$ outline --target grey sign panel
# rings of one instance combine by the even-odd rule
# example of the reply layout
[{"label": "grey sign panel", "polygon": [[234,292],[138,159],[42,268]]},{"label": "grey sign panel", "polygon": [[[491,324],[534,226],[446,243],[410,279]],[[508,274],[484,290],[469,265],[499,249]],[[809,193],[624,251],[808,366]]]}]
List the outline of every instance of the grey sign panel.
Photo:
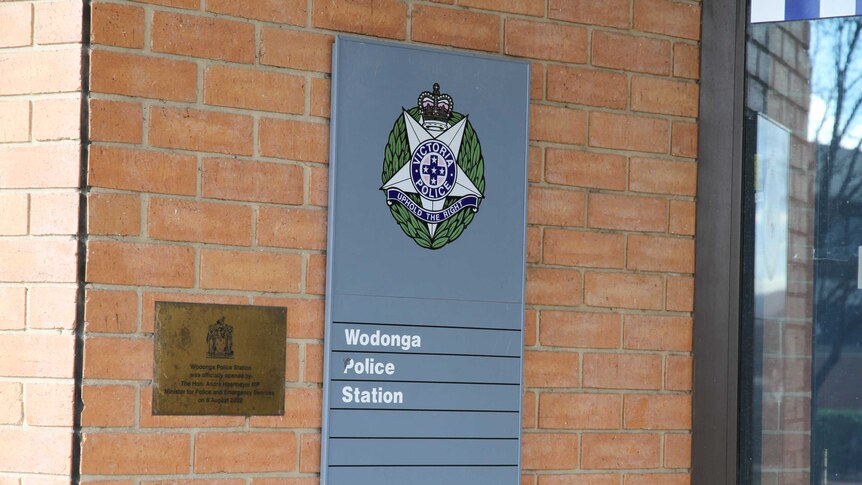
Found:
[{"label": "grey sign panel", "polygon": [[324,408],[321,473],[323,485],[365,485],[385,483],[518,485],[519,481],[523,339],[527,140],[529,101],[529,64],[508,59],[339,37],[333,53],[329,235],[327,260],[326,355],[324,366]]},{"label": "grey sign panel", "polygon": [[496,485],[517,484],[520,477],[519,466],[469,467],[449,467],[333,467],[329,472],[329,483],[384,484],[437,485]]},{"label": "grey sign panel", "polygon": [[[333,322],[330,336],[332,351],[373,351],[385,353],[412,353],[435,354],[520,357],[521,353],[522,340],[520,331],[406,326],[358,324]],[[421,340],[421,350],[407,343],[392,336],[400,337],[404,335],[417,335]],[[382,345],[388,341],[389,345]]]},{"label": "grey sign panel", "polygon": [[441,411],[394,411],[380,410],[371,412],[362,410],[333,410],[330,414],[331,437],[336,438],[360,436],[374,438],[518,438],[520,430],[520,417],[517,411],[509,412],[463,412]]}]

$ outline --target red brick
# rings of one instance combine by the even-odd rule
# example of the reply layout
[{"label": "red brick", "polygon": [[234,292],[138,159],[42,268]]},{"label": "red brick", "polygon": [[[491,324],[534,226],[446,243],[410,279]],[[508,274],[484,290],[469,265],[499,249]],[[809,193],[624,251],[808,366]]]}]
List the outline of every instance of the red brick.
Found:
[{"label": "red brick", "polygon": [[600,2],[593,0],[550,0],[548,14],[550,18],[560,20],[585,24],[624,28],[630,26],[630,0],[604,0]]},{"label": "red brick", "polygon": [[321,427],[322,403],[322,390],[318,388],[287,388],[285,392],[285,414],[281,416],[255,416],[250,418],[250,425],[254,428],[317,428]]},{"label": "red brick", "polygon": [[645,350],[680,351],[691,351],[692,345],[692,318],[682,317],[635,315],[626,315],[624,323],[624,348]]},{"label": "red brick", "polygon": [[117,52],[110,52],[96,49],[91,52],[90,86],[92,92],[124,95],[128,96],[183,101],[195,101],[197,88],[197,67],[194,63],[169,59],[150,57]]},{"label": "red brick", "polygon": [[6,52],[0,53],[0,62],[4,67],[4,74],[0,79],[0,95],[8,95],[34,93],[50,93],[76,91],[80,90],[81,83],[80,64],[81,59],[80,48],[71,49]]},{"label": "red brick", "polygon": [[665,388],[669,390],[688,391],[692,389],[693,366],[693,359],[689,356],[668,356],[667,359],[665,381]]},{"label": "red brick", "polygon": [[105,193],[100,192],[91,192],[88,198],[88,215],[87,230],[89,234],[98,235],[126,235],[133,236],[140,234],[141,224],[141,203],[140,196],[133,194]]},{"label": "red brick", "polygon": [[251,155],[253,151],[253,119],[249,116],[231,114],[212,111],[195,110],[186,108],[154,108],[150,111],[149,141],[154,146],[240,155]]},{"label": "red brick", "polygon": [[585,196],[583,192],[548,188],[533,187],[528,191],[528,223],[533,224],[579,227],[584,225],[584,214]]},{"label": "red brick", "polygon": [[674,122],[672,126],[671,145],[671,151],[672,155],[676,156],[693,158],[697,156],[698,148],[698,127],[696,123],[680,122]]},{"label": "red brick", "polygon": [[149,338],[91,337],[86,338],[84,349],[84,378],[89,379],[135,380],[149,380],[153,378],[153,341]]},{"label": "red brick", "polygon": [[631,108],[634,111],[674,115],[679,116],[694,117],[698,115],[699,90],[697,85],[689,82],[658,78],[636,76],[632,79]]},{"label": "red brick", "polygon": [[598,313],[547,311],[541,311],[540,341],[543,346],[579,348],[618,348],[620,344],[621,328],[620,315],[612,313]]},{"label": "red brick", "polygon": [[690,477],[688,473],[681,473],[679,474],[649,474],[637,475],[625,474],[624,485],[690,485]]},{"label": "red brick", "polygon": [[325,249],[327,234],[327,213],[322,211],[299,209],[283,209],[262,207],[259,213],[257,225],[257,243],[262,246],[269,246],[302,249]]},{"label": "red brick", "polygon": [[639,469],[658,468],[660,464],[660,449],[659,436],[651,434],[583,434],[582,443],[583,450],[581,464],[583,469]]},{"label": "red brick", "polygon": [[664,460],[664,466],[667,468],[691,468],[691,435],[687,434],[667,434],[665,437]]},{"label": "red brick", "polygon": [[608,268],[624,268],[626,255],[625,242],[625,236],[618,234],[572,231],[547,228],[545,232],[543,248],[543,261],[547,264],[570,266],[578,266]]},{"label": "red brick", "polygon": [[0,240],[0,254],[4,254],[0,261],[0,281],[31,282],[74,282],[76,277],[77,246],[74,240],[20,239]]},{"label": "red brick", "polygon": [[270,27],[263,27],[261,31],[261,40],[260,63],[266,65],[327,73],[331,71],[331,52],[334,39],[332,35],[292,30],[281,29]]},{"label": "red brick", "polygon": [[15,3],[0,5],[0,18],[4,18],[4,27],[0,33],[0,48],[11,47],[18,47],[31,45],[32,27],[32,4],[20,2],[22,3]]},{"label": "red brick", "polygon": [[583,361],[583,386],[588,388],[657,390],[661,388],[662,372],[662,360],[660,355],[632,354],[584,354]]},{"label": "red brick", "polygon": [[[15,142],[25,142],[30,140],[30,122],[31,116],[30,101],[26,100],[17,100],[15,101],[6,101],[0,102],[0,143]],[[0,15],[2,15],[4,6],[0,5]]]},{"label": "red brick", "polygon": [[314,78],[311,80],[310,109],[310,113],[312,116],[316,116],[328,118],[330,115],[330,106],[331,102],[330,95],[330,81],[326,79]]},{"label": "red brick", "polygon": [[44,192],[33,192],[30,197],[30,235],[75,235],[78,230],[79,194],[75,192],[56,193]]},{"label": "red brick", "polygon": [[619,485],[619,475],[613,474],[577,474],[575,475],[540,475],[538,478],[538,485]]},{"label": "red brick", "polygon": [[156,11],[153,16],[152,27],[152,47],[154,51],[195,57],[199,57],[250,64],[255,61],[255,27],[249,23],[215,18]]},{"label": "red brick", "polygon": [[291,471],[296,470],[296,436],[292,433],[199,433],[195,441],[195,458],[194,469],[196,473]]},{"label": "red brick", "polygon": [[26,235],[28,231],[29,196],[25,193],[6,193],[0,195],[0,213],[4,214],[0,221],[0,235]]},{"label": "red brick", "polygon": [[83,16],[82,11],[83,3],[76,0],[59,0],[55,1],[34,3],[34,40],[38,44],[82,43],[82,26]]},{"label": "red brick", "polygon": [[219,13],[238,17],[285,24],[289,24],[302,26],[306,24],[307,12],[307,2],[303,0],[207,0],[206,9],[211,12]]},{"label": "red brick", "polygon": [[152,198],[149,203],[148,218],[148,236],[154,239],[223,244],[228,245],[250,245],[252,241],[252,212],[251,207],[232,204],[213,203],[159,198]]},{"label": "red brick", "polygon": [[302,256],[293,254],[266,253],[255,251],[226,251],[204,250],[201,254],[200,286],[204,288],[272,292],[299,292],[302,267]]},{"label": "red brick", "polygon": [[314,27],[403,40],[406,36],[407,8],[405,4],[398,0],[317,0],[313,2],[312,23]]},{"label": "red brick", "polygon": [[232,304],[239,305],[248,303],[248,298],[244,296],[238,296],[218,295],[210,293],[201,294],[179,293],[156,293],[144,292],[142,298],[141,332],[146,333],[154,333],[155,311],[155,302],[160,301],[195,303]]},{"label": "red brick", "polygon": [[322,340],[324,336],[324,300],[316,299],[259,297],[255,297],[254,304],[268,306],[284,306],[288,308],[287,338],[292,339],[313,339]]},{"label": "red brick", "polygon": [[81,473],[93,475],[172,474],[185,474],[189,472],[189,462],[191,450],[191,436],[186,433],[142,433],[138,431],[126,433],[85,433],[82,443],[81,458]]},{"label": "red brick", "polygon": [[186,9],[192,9],[196,10],[200,9],[200,0],[134,0],[139,3],[143,3],[167,6]]},{"label": "red brick", "polygon": [[26,288],[2,287],[0,290],[0,330],[15,330],[25,328]]},{"label": "red brick", "polygon": [[630,190],[638,192],[644,192],[660,194],[681,195],[693,196],[696,192],[697,172],[697,167],[695,163],[641,158],[632,158],[630,164]]},{"label": "red brick", "polygon": [[193,248],[176,246],[100,241],[90,241],[87,250],[87,282],[95,283],[130,285],[179,287],[190,288],[194,286],[195,253]]},{"label": "red brick", "polygon": [[545,74],[544,65],[537,63],[533,63],[530,67],[530,95],[531,99],[536,100],[544,99],[545,95]]},{"label": "red brick", "polygon": [[700,50],[697,45],[682,43],[675,43],[673,50],[673,76],[698,80],[700,76]]},{"label": "red brick", "polygon": [[323,349],[321,345],[311,344],[305,344],[305,370],[303,378],[303,382],[316,383],[323,383]]},{"label": "red brick", "polygon": [[60,143],[45,143],[32,145],[14,146],[0,146],[0,188],[78,188],[80,176],[80,144]]},{"label": "red brick", "polygon": [[508,18],[505,25],[505,53],[510,55],[551,60],[569,63],[586,63],[588,58],[588,37],[586,28]]},{"label": "red brick", "polygon": [[520,14],[534,16],[544,16],[545,8],[543,0],[459,0],[459,5],[467,7],[503,12]]},{"label": "red brick", "polygon": [[325,255],[310,254],[308,257],[306,281],[306,293],[319,295],[323,295],[325,291],[326,259]]},{"label": "red brick", "polygon": [[81,417],[82,425],[86,427],[129,427],[134,425],[135,419],[135,409],[136,391],[133,386],[117,385],[106,385],[102,386],[84,385],[82,392],[84,407]]},{"label": "red brick", "polygon": [[667,202],[663,199],[599,193],[591,193],[589,202],[588,226],[596,228],[626,230],[663,232],[666,226],[667,210]]},{"label": "red brick", "polygon": [[551,64],[548,68],[548,99],[555,101],[616,109],[625,109],[628,95],[627,78],[625,74],[585,68],[565,67]]},{"label": "red brick", "polygon": [[[23,399],[22,384],[17,382],[0,382],[0,424],[5,425],[17,425],[22,423],[23,417]],[[4,9],[0,9],[1,14]]]},{"label": "red brick", "polygon": [[328,168],[311,167],[309,170],[309,187],[308,204],[319,206],[328,206],[328,189],[329,185],[328,180]]},{"label": "red brick", "polygon": [[696,40],[700,38],[701,13],[700,4],[679,2],[675,0],[634,0],[634,28],[643,31]]},{"label": "red brick", "polygon": [[0,428],[0,442],[10,444],[0,448],[0,468],[6,472],[13,472],[64,475],[68,476],[70,472],[72,445],[71,428],[44,428],[11,426]]},{"label": "red brick", "polygon": [[669,208],[669,232],[673,234],[686,235],[695,235],[696,204],[692,201],[671,200]]},{"label": "red brick", "polygon": [[0,345],[4,350],[4,359],[0,360],[0,375],[8,377],[67,378],[71,378],[73,373],[74,347],[74,339],[72,335],[52,333],[1,333],[0,338]]},{"label": "red brick", "polygon": [[81,111],[81,99],[77,98],[53,99],[41,99],[33,102],[32,125],[32,135],[34,139],[42,141],[48,140],[79,139],[81,135],[80,127]]},{"label": "red brick", "polygon": [[319,473],[320,469],[321,438],[319,434],[302,434],[300,437],[300,473]]},{"label": "red brick", "polygon": [[669,238],[653,236],[630,235],[628,243],[627,265],[629,269],[644,271],[662,271],[680,273],[694,273],[694,240],[690,239]]},{"label": "red brick", "polygon": [[74,329],[76,318],[77,288],[73,286],[63,287],[44,287],[38,286],[28,289],[28,328],[35,329],[61,329],[70,330]]},{"label": "red brick", "polygon": [[144,48],[145,19],[144,9],[133,6],[98,2],[91,5],[90,37],[92,44],[140,49]]},{"label": "red brick", "polygon": [[204,73],[204,99],[207,104],[249,109],[296,114],[303,114],[305,109],[304,79],[293,75],[221,66],[209,66]]},{"label": "red brick", "polygon": [[327,163],[329,154],[329,138],[328,125],[289,120],[280,120],[263,118],[260,122],[259,136],[260,140],[260,153],[264,156],[294,160]]},{"label": "red brick", "polygon": [[593,65],[629,71],[666,75],[671,73],[671,43],[668,41],[643,37],[599,31],[595,31],[593,35],[592,50],[592,61]]},{"label": "red brick", "polygon": [[86,291],[85,317],[86,333],[134,333],[137,328],[137,313],[138,299],[136,293],[129,291],[103,291],[90,289]]},{"label": "red brick", "polygon": [[320,480],[316,477],[307,477],[305,478],[252,478],[251,480],[252,485],[319,485]]},{"label": "red brick", "polygon": [[527,351],[524,356],[524,386],[531,388],[564,388],[579,387],[580,381],[578,372],[579,364],[579,354],[574,352]]},{"label": "red brick", "polygon": [[578,468],[579,439],[577,434],[559,433],[525,433],[522,438],[522,467],[527,470],[561,470]]},{"label": "red brick", "polygon": [[540,397],[539,406],[539,427],[544,428],[585,430],[608,429],[619,429],[622,419],[622,396],[610,394],[587,394],[543,392]]},{"label": "red brick", "polygon": [[537,402],[537,393],[531,392],[524,392],[522,400],[522,429],[537,428],[538,411]]},{"label": "red brick", "polygon": [[542,105],[530,104],[530,139],[534,140],[568,144],[585,144],[587,135],[586,112],[578,110]]},{"label": "red brick", "polygon": [[501,22],[499,16],[475,12],[428,6],[418,6],[413,8],[411,36],[414,41],[471,49],[496,52],[500,50]]},{"label": "red brick", "polygon": [[526,299],[527,304],[546,305],[563,305],[572,306],[580,304],[582,300],[582,285],[580,272],[573,270],[542,268],[527,268]]},{"label": "red brick", "polygon": [[691,418],[692,414],[691,397],[687,395],[626,395],[624,402],[624,426],[628,429],[682,429],[687,430],[691,428]]},{"label": "red brick", "polygon": [[202,189],[204,197],[229,200],[241,200],[282,204],[303,204],[303,174],[300,166],[222,158],[204,159],[202,177]]},{"label": "red brick", "polygon": [[585,295],[585,303],[592,306],[640,309],[653,309],[658,310],[662,308],[663,292],[662,278],[658,276],[618,273],[586,273],[584,289]]},{"label": "red brick", "polygon": [[141,104],[98,99],[90,99],[89,133],[91,141],[100,141],[139,144],[142,140],[143,117]]},{"label": "red brick", "polygon": [[637,116],[598,112],[592,112],[590,116],[589,145],[596,147],[639,151],[655,153],[667,153],[669,137],[667,120]]},{"label": "red brick", "polygon": [[529,263],[537,263],[541,261],[542,257],[542,228],[536,227],[527,227],[526,256],[526,261]]},{"label": "red brick", "polygon": [[624,156],[610,154],[548,148],[546,152],[545,169],[545,180],[550,183],[590,188],[597,188],[615,190],[625,190],[627,175],[627,162]]},{"label": "red brick", "polygon": [[60,426],[69,427],[73,426],[74,410],[74,384],[70,382],[44,383],[38,383],[32,382],[25,385],[25,413],[26,423],[31,426]]}]

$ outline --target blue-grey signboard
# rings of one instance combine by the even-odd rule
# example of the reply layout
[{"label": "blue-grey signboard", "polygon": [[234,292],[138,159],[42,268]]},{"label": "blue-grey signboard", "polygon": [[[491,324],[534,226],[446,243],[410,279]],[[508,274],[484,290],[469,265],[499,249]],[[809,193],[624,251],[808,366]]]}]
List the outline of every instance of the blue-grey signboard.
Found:
[{"label": "blue-grey signboard", "polygon": [[340,37],[334,46],[323,428],[321,475],[325,485],[429,484],[516,485],[520,480],[520,428],[523,339],[527,139],[529,100],[529,64],[506,59]]}]

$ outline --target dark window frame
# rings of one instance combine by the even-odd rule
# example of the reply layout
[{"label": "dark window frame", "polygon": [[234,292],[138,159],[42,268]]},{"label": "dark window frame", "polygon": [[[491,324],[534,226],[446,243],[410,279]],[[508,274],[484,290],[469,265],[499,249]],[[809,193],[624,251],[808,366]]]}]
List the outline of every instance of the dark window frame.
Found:
[{"label": "dark window frame", "polygon": [[740,293],[743,145],[744,55],[747,2],[743,0],[706,0],[702,4],[701,82],[698,165],[694,331],[693,433],[692,444],[692,483],[702,485],[738,483],[739,466],[738,443]]}]

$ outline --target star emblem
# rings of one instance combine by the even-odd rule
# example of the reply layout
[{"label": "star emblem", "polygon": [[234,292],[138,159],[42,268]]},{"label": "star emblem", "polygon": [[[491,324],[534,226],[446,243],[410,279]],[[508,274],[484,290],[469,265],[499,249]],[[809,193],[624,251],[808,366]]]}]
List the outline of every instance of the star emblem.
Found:
[{"label": "star emblem", "polygon": [[[466,116],[458,122],[435,136],[419,122],[418,122],[403,109],[402,113],[405,123],[409,146],[411,154],[415,153],[418,146],[426,141],[434,139],[443,143],[451,150],[457,161],[467,121]],[[411,163],[406,163],[380,188],[384,190],[392,188],[397,189],[405,193],[419,195],[423,210],[439,211],[445,208],[446,198],[438,200],[432,200],[425,197],[416,189],[411,176]],[[446,197],[460,197],[470,195],[482,198],[482,194],[463,171],[456,163],[456,173],[454,186]],[[438,224],[434,223],[426,223],[431,237],[433,238]],[[440,167],[434,167],[430,170],[438,171]]]}]

